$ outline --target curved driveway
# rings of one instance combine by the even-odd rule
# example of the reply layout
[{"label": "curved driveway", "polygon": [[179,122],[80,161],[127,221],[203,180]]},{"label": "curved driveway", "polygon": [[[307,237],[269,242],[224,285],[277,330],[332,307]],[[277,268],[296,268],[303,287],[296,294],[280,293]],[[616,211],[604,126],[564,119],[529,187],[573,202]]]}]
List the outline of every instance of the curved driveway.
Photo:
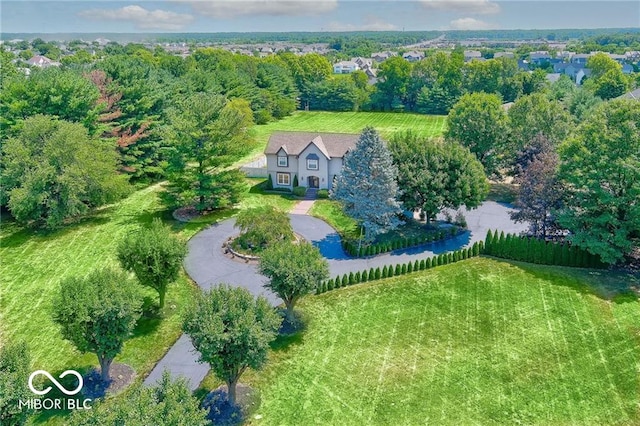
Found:
[{"label": "curved driveway", "polygon": [[[291,223],[294,231],[313,243],[328,261],[332,277],[346,273],[421,259],[467,246],[485,238],[488,229],[499,229],[508,232],[518,233],[525,229],[527,225],[514,223],[509,216],[510,209],[505,205],[494,202],[485,202],[478,209],[464,212],[468,225],[468,231],[454,238],[445,241],[412,248],[395,251],[368,258],[350,258],[344,253],[337,232],[324,221],[307,215],[290,215]],[[186,272],[202,289],[208,289],[219,283],[226,283],[247,288],[253,295],[264,295],[274,306],[281,302],[277,297],[263,287],[267,279],[258,273],[257,266],[228,258],[222,251],[222,243],[238,232],[233,218],[213,225],[194,236],[188,243],[188,252],[184,264]],[[183,376],[189,379],[192,389],[196,389],[208,370],[208,366],[198,363],[196,353],[187,336],[183,334],[145,380],[145,384],[155,384],[161,376],[164,369],[169,370],[172,376]]]}]

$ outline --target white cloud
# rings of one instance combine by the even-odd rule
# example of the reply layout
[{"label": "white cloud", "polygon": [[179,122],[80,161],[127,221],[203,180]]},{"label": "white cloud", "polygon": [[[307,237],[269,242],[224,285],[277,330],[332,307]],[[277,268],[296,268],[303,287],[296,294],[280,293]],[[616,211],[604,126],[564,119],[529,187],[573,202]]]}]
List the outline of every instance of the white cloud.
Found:
[{"label": "white cloud", "polygon": [[346,24],[338,22],[332,22],[328,24],[327,29],[330,31],[340,31],[338,32],[347,31],[390,31],[397,30],[398,27],[394,24],[383,21],[379,18],[370,15],[363,18],[363,23],[359,25],[351,23]]},{"label": "white cloud", "polygon": [[169,11],[161,10],[155,10],[151,11],[136,5],[131,5],[116,9],[111,10],[103,9],[92,9],[79,12],[79,16],[95,20],[113,20],[130,21],[134,23],[138,29],[179,30],[194,20],[193,16],[188,14],[181,14]]},{"label": "white cloud", "polygon": [[429,9],[474,14],[495,14],[501,11],[499,5],[488,0],[420,0],[422,6]]},{"label": "white cloud", "polygon": [[175,1],[189,4],[194,11],[204,15],[216,18],[232,18],[238,16],[249,16],[253,15],[262,16],[304,16],[317,15],[334,10],[337,6],[337,0],[173,0]]},{"label": "white cloud", "polygon": [[495,29],[494,25],[490,23],[472,18],[469,17],[457,19],[450,21],[450,28],[454,30],[480,30]]}]

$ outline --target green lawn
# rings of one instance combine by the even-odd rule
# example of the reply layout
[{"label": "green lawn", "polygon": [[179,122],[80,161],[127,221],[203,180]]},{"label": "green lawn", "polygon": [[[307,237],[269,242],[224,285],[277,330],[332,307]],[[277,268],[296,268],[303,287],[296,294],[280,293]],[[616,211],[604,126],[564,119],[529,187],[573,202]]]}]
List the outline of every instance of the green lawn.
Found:
[{"label": "green lawn", "polygon": [[591,425],[640,423],[640,303],[634,296],[608,300],[595,295],[584,283],[589,270],[573,271],[565,268],[516,265],[480,257],[423,272],[342,289],[304,299],[299,308],[308,321],[304,334],[277,342],[264,371],[247,373],[242,381],[260,390],[262,402],[250,424],[390,425],[395,424],[496,424]]},{"label": "green lawn", "polygon": [[264,151],[270,135],[275,131],[310,131],[348,133],[359,134],[365,126],[372,126],[378,130],[384,138],[389,138],[393,133],[410,129],[424,136],[441,136],[446,127],[446,116],[438,116],[407,113],[357,112],[296,111],[290,116],[278,121],[271,122],[265,125],[254,126],[254,132],[257,143],[256,148],[242,161],[246,162],[246,158],[256,157]]},{"label": "green lawn", "polygon": [[[30,348],[33,368],[56,372],[71,368],[85,371],[98,364],[94,354],[79,354],[71,344],[62,339],[58,328],[52,320],[53,307],[52,299],[61,280],[71,276],[84,275],[96,268],[116,264],[115,249],[118,241],[127,233],[157,217],[171,218],[163,209],[157,197],[160,187],[156,185],[136,192],[121,202],[105,208],[80,222],[55,232],[38,232],[21,227],[6,217],[2,218],[0,249],[2,285],[0,296],[0,307],[2,339],[21,339],[26,341]],[[115,361],[130,364],[139,374],[146,374],[179,336],[181,323],[179,312],[190,301],[195,287],[183,273],[177,283],[169,287],[163,319],[142,319],[131,338],[125,345],[123,352]],[[150,290],[141,288],[144,295],[157,301],[157,294]],[[203,224],[191,225],[195,233]],[[174,226],[177,230],[183,226]]]}]

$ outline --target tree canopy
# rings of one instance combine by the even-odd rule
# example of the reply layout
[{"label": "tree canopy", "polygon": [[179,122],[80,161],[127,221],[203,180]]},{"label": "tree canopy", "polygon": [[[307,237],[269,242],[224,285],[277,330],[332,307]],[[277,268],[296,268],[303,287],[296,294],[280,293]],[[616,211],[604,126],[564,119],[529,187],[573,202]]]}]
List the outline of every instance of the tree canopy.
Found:
[{"label": "tree canopy", "polygon": [[177,206],[193,206],[200,211],[230,206],[238,202],[241,192],[244,188],[244,177],[239,171],[225,169],[251,149],[254,143],[248,131],[253,121],[251,109],[246,101],[239,99],[230,101],[221,96],[208,93],[195,93],[182,100],[172,112],[172,137],[174,142],[168,173],[169,185],[167,189],[171,202]]},{"label": "tree canopy", "polygon": [[638,246],[640,235],[640,104],[633,100],[617,100],[601,104],[560,148],[560,179],[567,193],[564,202],[565,206],[559,213],[559,223],[570,231],[569,240],[601,258],[605,263],[616,263]]},{"label": "tree canopy", "polygon": [[270,205],[262,206],[243,210],[237,215],[235,226],[239,228],[241,233],[238,239],[239,244],[244,248],[251,248],[255,251],[259,251],[281,241],[291,241],[294,235],[291,227],[290,220],[287,214]]},{"label": "tree canopy", "polygon": [[170,228],[164,225],[159,218],[155,218],[149,227],[143,228],[126,236],[117,247],[117,257],[124,270],[133,271],[140,283],[157,291],[159,295],[159,308],[163,308],[168,285],[177,279],[179,274],[186,251],[185,243],[171,232]]},{"label": "tree canopy", "polygon": [[196,298],[194,306],[186,311],[182,328],[189,336],[194,346],[198,350],[200,362],[209,364],[213,373],[220,379],[227,382],[229,402],[235,405],[236,384],[247,368],[260,369],[266,360],[270,342],[274,339],[282,320],[263,296],[255,298],[245,289],[221,284],[214,287],[209,292],[201,292]]},{"label": "tree canopy", "polygon": [[141,314],[141,300],[135,289],[135,285],[125,272],[110,269],[95,270],[85,277],[73,277],[66,279],[61,283],[60,292],[56,297],[53,304],[55,306],[54,319],[60,326],[63,337],[73,343],[81,353],[91,352],[96,354],[100,363],[102,380],[106,382],[109,378],[109,371],[112,361],[121,351],[125,341],[129,338]]},{"label": "tree canopy", "polygon": [[448,119],[448,128],[445,134],[447,140],[458,142],[469,149],[480,161],[489,175],[497,172],[505,142],[507,131],[507,120],[499,98],[496,94],[475,93],[463,95],[450,111]]},{"label": "tree canopy", "polygon": [[26,406],[21,407],[18,401],[30,399],[34,397],[26,385],[30,372],[30,358],[27,346],[24,342],[5,342],[0,349],[0,424],[12,426],[25,424],[29,411]]},{"label": "tree canopy", "polygon": [[393,138],[389,146],[393,156],[393,160],[398,169],[398,185],[401,191],[400,199],[407,210],[423,210],[428,224],[444,208],[456,209],[463,205],[470,209],[480,205],[488,193],[488,184],[482,165],[469,150],[454,142],[443,142],[439,140],[420,138],[412,133],[404,133]]},{"label": "tree canopy", "polygon": [[329,269],[328,264],[317,248],[307,242],[292,243],[288,242],[283,242],[270,247],[261,254],[259,268],[261,273],[270,279],[264,286],[276,294],[284,301],[287,311],[287,318],[290,323],[295,323],[293,309],[299,299],[315,290],[319,283],[329,277]]},{"label": "tree canopy", "polygon": [[37,115],[26,120],[16,136],[9,139],[3,147],[3,160],[1,200],[2,204],[7,204],[12,214],[18,221],[36,226],[58,227],[66,221],[87,213],[90,209],[116,200],[126,193],[127,188],[126,177],[116,173],[116,154],[113,147],[89,136],[85,127],[80,124],[58,120],[49,116]]},{"label": "tree canopy", "polygon": [[367,127],[363,131],[354,149],[348,152],[344,157],[341,174],[336,177],[331,193],[331,197],[342,203],[345,213],[358,221],[360,225],[364,227],[365,238],[370,241],[378,234],[396,227],[401,223],[397,216],[400,212],[400,206],[397,200],[398,188],[396,180],[397,170],[392,161],[391,154],[377,132],[372,127]]}]

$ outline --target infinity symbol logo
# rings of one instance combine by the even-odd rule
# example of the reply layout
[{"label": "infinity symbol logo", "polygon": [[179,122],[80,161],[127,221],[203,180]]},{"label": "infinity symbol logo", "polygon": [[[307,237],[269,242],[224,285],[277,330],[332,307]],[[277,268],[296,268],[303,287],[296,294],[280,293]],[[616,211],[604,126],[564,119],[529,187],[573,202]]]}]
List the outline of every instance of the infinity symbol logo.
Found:
[{"label": "infinity symbol logo", "polygon": [[30,389],[34,394],[39,395],[44,395],[50,392],[52,388],[51,385],[43,390],[39,390],[35,389],[33,385],[33,381],[34,377],[40,374],[46,376],[60,391],[69,396],[74,395],[80,392],[83,386],[83,379],[81,375],[76,371],[72,370],[67,370],[62,373],[58,378],[62,378],[70,374],[75,376],[78,380],[78,386],[76,389],[69,391],[63,386],[53,377],[46,371],[42,370],[37,370],[30,374],[28,381],[28,385]]}]

